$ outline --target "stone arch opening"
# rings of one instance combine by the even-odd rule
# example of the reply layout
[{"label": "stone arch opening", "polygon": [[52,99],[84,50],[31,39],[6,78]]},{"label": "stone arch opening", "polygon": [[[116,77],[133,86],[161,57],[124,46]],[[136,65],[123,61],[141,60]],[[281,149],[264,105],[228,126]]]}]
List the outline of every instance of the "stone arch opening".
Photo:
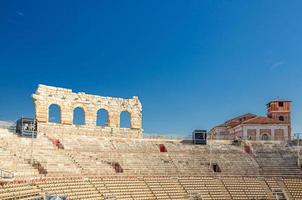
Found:
[{"label": "stone arch opening", "polygon": [[131,128],[131,116],[130,112],[126,111],[122,111],[120,114],[120,128]]},{"label": "stone arch opening", "polygon": [[103,127],[108,126],[109,122],[108,120],[109,118],[108,112],[107,110],[102,108],[103,109],[99,109],[97,112],[97,117],[96,124],[97,126],[101,126]]},{"label": "stone arch opening", "polygon": [[81,107],[76,107],[73,111],[73,124],[76,125],[85,125],[85,112],[83,108]]},{"label": "stone arch opening", "polygon": [[263,135],[262,133],[261,139],[265,141],[269,140],[269,135],[265,133]]},{"label": "stone arch opening", "polygon": [[48,108],[48,122],[53,123],[61,123],[61,109],[59,105],[57,104],[51,104]]},{"label": "stone arch opening", "polygon": [[279,121],[284,121],[284,116],[279,116]]}]

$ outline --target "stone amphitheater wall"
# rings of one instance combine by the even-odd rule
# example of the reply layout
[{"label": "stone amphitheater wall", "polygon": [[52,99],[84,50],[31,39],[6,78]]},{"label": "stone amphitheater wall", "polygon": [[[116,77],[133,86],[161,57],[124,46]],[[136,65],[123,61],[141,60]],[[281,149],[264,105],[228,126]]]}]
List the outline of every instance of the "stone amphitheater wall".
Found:
[{"label": "stone amphitheater wall", "polygon": [[[75,93],[70,89],[61,88],[43,85],[40,84],[35,92],[32,96],[34,100],[35,110],[35,117],[38,123],[38,133],[53,132],[71,134],[82,134],[106,136],[121,137],[138,138],[142,137],[142,107],[137,95],[130,99],[117,98],[111,97],[105,97],[94,95],[86,94],[82,92]],[[49,107],[52,105],[57,105],[60,109],[60,123],[55,123],[49,122]],[[73,111],[79,107],[83,109],[85,118],[85,123],[82,125],[77,125],[73,124]],[[100,109],[106,110],[108,115],[108,120],[106,126],[97,126],[97,114]],[[120,114],[127,111],[130,115],[130,128],[120,128]]]}]

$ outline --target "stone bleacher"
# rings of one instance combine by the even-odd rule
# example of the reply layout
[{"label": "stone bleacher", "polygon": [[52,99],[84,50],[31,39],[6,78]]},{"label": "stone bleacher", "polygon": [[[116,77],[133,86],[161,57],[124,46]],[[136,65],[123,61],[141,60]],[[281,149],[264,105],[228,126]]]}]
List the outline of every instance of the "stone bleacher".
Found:
[{"label": "stone bleacher", "polygon": [[0,199],[3,200],[25,199],[29,200],[33,199],[38,200],[42,200],[44,199],[41,190],[40,190],[35,186],[31,183],[27,182],[12,182],[1,186],[0,184]]},{"label": "stone bleacher", "polygon": [[259,177],[230,177],[226,176],[216,177],[209,176],[169,177],[157,176],[149,177],[125,176],[101,176],[81,177],[44,178],[20,182],[14,182],[0,186],[0,200],[25,199],[43,199],[44,194],[66,196],[71,200],[76,199],[95,200],[99,199],[134,200],[160,199],[167,200],[182,200],[189,199],[193,196],[198,197],[203,200],[224,200],[231,199],[246,200],[256,199],[277,200],[276,196],[274,196],[272,191],[280,186],[276,183],[281,181],[284,186],[281,189],[287,199],[302,199],[302,179],[286,178],[279,179]]},{"label": "stone bleacher", "polygon": [[[209,146],[183,144],[178,140],[173,141],[146,139],[111,139],[94,136],[49,134],[45,135],[40,134],[36,139],[26,138],[22,138],[7,132],[0,140],[2,145],[0,147],[1,164],[2,170],[7,170],[15,173],[15,177],[40,177],[39,172],[31,164],[32,159],[48,172],[42,176],[51,176],[89,174],[115,175],[117,172],[114,167],[115,163],[121,166],[123,172],[119,175],[152,175],[165,176],[169,175],[173,176],[204,175],[216,174],[223,175],[245,175],[302,176],[302,170],[297,165],[297,157],[295,153],[291,148],[279,145],[264,145],[258,144],[253,145],[253,150],[252,154],[245,153],[243,147],[237,146],[220,144]],[[64,149],[60,149],[51,142],[52,138],[58,140],[63,144]],[[216,164],[220,167],[220,172],[214,172],[211,164]],[[159,145],[164,145],[167,151],[165,152],[160,152]]]},{"label": "stone bleacher", "polygon": [[284,179],[284,183],[287,189],[291,195],[293,199],[302,199],[302,179]]},{"label": "stone bleacher", "polygon": [[253,153],[255,161],[258,163],[259,167],[260,173],[264,175],[279,176],[302,176],[302,172],[301,167],[298,166],[297,161],[297,153],[293,148],[284,146],[285,145],[269,144],[264,145],[262,144],[254,144],[253,147]]},{"label": "stone bleacher", "polygon": [[47,194],[53,195],[66,196],[70,199],[90,199],[92,200],[103,199],[102,195],[100,193],[89,180],[82,177],[66,177],[62,178],[52,178],[36,180],[32,183],[35,185],[40,189],[42,193]]},{"label": "stone bleacher", "polygon": [[222,178],[222,181],[225,187],[229,192],[233,199],[243,199],[241,200],[247,199],[245,200],[252,199],[261,199],[274,200],[275,198],[272,193],[270,189],[267,185],[265,181],[258,178],[242,177],[229,177],[225,178]]},{"label": "stone bleacher", "polygon": [[[38,199],[46,193],[51,194],[65,195],[72,199],[193,199],[268,199],[274,199],[273,190],[284,192],[289,199],[302,199],[301,193],[302,187],[301,183],[302,171],[296,163],[297,158],[296,153],[292,148],[281,144],[253,144],[251,153],[246,153],[243,147],[225,144],[201,145],[183,144],[181,140],[149,139],[137,139],[105,138],[97,136],[71,135],[63,135],[51,133],[39,134],[36,139],[18,137],[9,132],[0,132],[0,169],[14,173],[14,182],[2,186],[0,190],[0,199]],[[53,144],[53,140],[59,141],[65,148],[60,148]],[[210,164],[217,164],[220,170],[215,172]],[[161,146],[166,150],[161,152]],[[40,173],[43,168],[45,173]]]}]

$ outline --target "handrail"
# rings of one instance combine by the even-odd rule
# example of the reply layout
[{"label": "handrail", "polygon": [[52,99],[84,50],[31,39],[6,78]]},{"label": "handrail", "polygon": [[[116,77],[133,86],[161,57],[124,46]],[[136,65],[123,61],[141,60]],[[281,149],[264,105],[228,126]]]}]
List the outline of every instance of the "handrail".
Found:
[{"label": "handrail", "polygon": [[0,169],[0,178],[9,179],[13,179],[14,177],[14,173],[4,170]]}]

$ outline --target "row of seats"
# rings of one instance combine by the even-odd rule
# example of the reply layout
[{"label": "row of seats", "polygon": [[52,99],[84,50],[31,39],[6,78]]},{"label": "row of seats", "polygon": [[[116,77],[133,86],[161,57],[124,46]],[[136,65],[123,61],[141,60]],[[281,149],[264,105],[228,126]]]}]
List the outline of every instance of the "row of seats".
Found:
[{"label": "row of seats", "polygon": [[14,183],[11,183],[0,186],[0,199],[3,200],[13,200],[17,199],[24,200],[42,200],[44,199],[41,191],[35,186],[31,183],[24,182],[16,183],[18,182]]},{"label": "row of seats", "polygon": [[265,181],[261,179],[253,178],[233,178],[229,177],[231,178],[223,178],[222,181],[224,185],[229,192],[233,199],[242,199],[240,200],[249,199],[259,199],[274,200],[275,198],[272,194],[272,193]]},{"label": "row of seats", "polygon": [[285,185],[288,190],[293,198],[294,199],[302,199],[302,179],[285,179],[284,182]]},{"label": "row of seats", "polygon": [[279,179],[258,177],[210,177],[206,176],[200,177],[193,176],[189,177],[174,177],[176,178],[158,176],[148,177],[139,177],[127,176],[123,177],[115,176],[94,176],[92,177],[73,177],[47,178],[37,179],[25,182],[14,182],[0,186],[0,199],[6,200],[19,199],[43,199],[43,195],[54,195],[65,196],[70,200],[74,199],[97,200],[105,199],[128,200],[147,200],[151,199],[174,200],[183,200],[188,199],[193,196],[197,196],[204,200],[226,200],[230,199],[237,200],[263,199],[270,200],[276,200],[277,198],[273,193],[277,189],[283,193],[289,199],[297,200],[302,199],[302,179],[284,178]]},{"label": "row of seats", "polygon": [[65,177],[63,178],[43,179],[34,181],[34,184],[45,194],[54,195],[65,196],[69,199],[80,199],[99,200],[104,199],[102,194],[91,184],[90,180],[86,179],[84,179],[81,177]]}]

